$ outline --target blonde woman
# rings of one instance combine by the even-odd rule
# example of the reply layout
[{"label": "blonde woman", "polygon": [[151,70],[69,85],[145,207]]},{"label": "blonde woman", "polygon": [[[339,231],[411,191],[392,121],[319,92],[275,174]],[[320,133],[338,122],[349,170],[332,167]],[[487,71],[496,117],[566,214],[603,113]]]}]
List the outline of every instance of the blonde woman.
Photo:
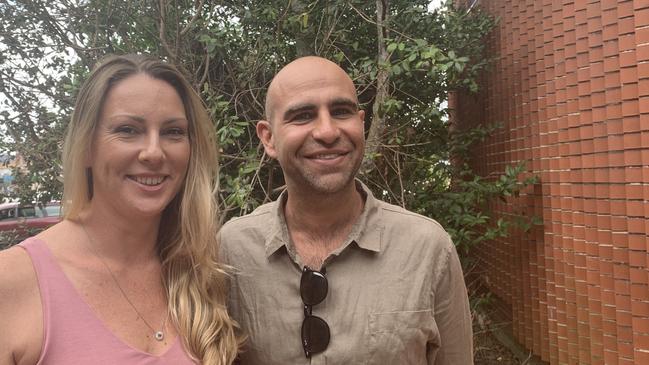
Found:
[{"label": "blonde woman", "polygon": [[0,254],[0,364],[231,364],[236,356],[238,341],[234,333],[235,325],[226,312],[224,274],[216,259],[216,207],[213,197],[217,164],[215,143],[209,118],[198,96],[175,68],[161,61],[137,55],[111,56],[97,66],[80,90],[64,146],[64,221]]}]

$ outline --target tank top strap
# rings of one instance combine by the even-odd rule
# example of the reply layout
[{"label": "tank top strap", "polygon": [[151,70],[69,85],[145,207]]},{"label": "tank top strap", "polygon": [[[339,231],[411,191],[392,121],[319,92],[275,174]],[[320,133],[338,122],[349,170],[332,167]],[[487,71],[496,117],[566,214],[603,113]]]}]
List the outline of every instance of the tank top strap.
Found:
[{"label": "tank top strap", "polygon": [[30,258],[37,277],[41,300],[43,319],[44,340],[43,347],[47,347],[52,319],[51,315],[52,311],[52,293],[55,292],[61,293],[65,292],[65,284],[69,282],[67,278],[58,265],[45,243],[37,238],[30,237],[18,245],[26,250]]}]

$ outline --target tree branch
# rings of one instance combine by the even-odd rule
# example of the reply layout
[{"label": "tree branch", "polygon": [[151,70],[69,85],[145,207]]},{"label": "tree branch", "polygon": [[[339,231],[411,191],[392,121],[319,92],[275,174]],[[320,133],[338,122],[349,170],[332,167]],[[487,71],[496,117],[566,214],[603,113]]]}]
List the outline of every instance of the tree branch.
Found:
[{"label": "tree branch", "polygon": [[388,38],[388,30],[385,24],[388,22],[389,6],[389,0],[377,0],[377,23],[377,69],[376,94],[373,106],[372,115],[372,122],[369,131],[365,149],[365,159],[363,163],[363,171],[367,172],[370,171],[373,165],[372,157],[378,150],[386,123],[382,107],[384,103],[389,97],[389,73],[388,75],[389,56],[386,45],[386,38]]}]

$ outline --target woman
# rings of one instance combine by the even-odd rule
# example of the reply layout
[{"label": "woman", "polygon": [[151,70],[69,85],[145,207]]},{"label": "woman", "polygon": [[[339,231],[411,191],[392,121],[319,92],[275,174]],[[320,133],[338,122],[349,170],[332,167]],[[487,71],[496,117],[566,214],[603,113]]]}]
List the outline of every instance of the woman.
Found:
[{"label": "woman", "polygon": [[129,55],[108,57],[96,67],[80,90],[63,150],[64,190],[64,220],[47,230],[0,254],[0,364],[230,364],[236,355],[238,341],[234,333],[235,323],[228,317],[224,303],[225,295],[224,272],[216,262],[216,207],[213,196],[217,162],[210,120],[199,98],[176,69],[166,63],[141,56]]}]

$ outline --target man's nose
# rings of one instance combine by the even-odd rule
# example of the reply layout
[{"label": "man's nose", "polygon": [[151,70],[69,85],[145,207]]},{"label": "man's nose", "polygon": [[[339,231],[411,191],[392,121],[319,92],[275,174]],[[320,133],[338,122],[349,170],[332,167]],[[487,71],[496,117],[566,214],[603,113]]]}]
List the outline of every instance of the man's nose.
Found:
[{"label": "man's nose", "polygon": [[327,144],[330,144],[336,142],[340,136],[340,130],[336,120],[332,117],[328,111],[320,113],[316,122],[313,132],[313,138]]}]

